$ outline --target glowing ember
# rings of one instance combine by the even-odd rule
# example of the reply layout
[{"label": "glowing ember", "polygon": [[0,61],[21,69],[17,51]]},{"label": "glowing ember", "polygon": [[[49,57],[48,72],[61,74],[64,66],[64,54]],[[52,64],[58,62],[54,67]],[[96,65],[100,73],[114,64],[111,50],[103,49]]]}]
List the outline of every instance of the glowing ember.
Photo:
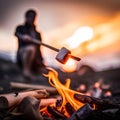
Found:
[{"label": "glowing ember", "polygon": [[107,91],[104,96],[104,97],[108,97],[112,96],[112,93],[109,91]]},{"label": "glowing ember", "polygon": [[83,84],[81,84],[77,89],[77,91],[85,91],[86,90],[86,86]]}]

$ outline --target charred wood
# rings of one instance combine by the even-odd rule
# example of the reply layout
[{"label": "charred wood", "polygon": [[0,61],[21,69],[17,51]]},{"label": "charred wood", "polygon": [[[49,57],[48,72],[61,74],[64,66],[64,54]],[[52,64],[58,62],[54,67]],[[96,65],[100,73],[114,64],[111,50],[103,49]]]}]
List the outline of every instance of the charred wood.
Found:
[{"label": "charred wood", "polygon": [[43,118],[40,113],[39,110],[40,108],[39,103],[40,105],[40,100],[39,100],[34,97],[26,96],[28,97],[23,98],[23,100],[15,107],[13,108],[15,109],[10,109],[6,110],[6,113],[2,114],[5,116],[2,116],[2,119],[0,119],[1,120],[43,120]]},{"label": "charred wood", "polygon": [[16,108],[13,112],[16,113],[23,113],[24,119],[27,120],[25,119],[32,120],[43,120],[43,118],[40,113],[39,110],[40,108],[39,103],[40,105],[40,100],[39,100],[34,97],[32,97],[28,96],[27,98],[26,96]]},{"label": "charred wood", "polygon": [[76,111],[68,101],[65,106],[66,110],[70,116]]},{"label": "charred wood", "polygon": [[47,106],[47,111],[55,118],[60,118],[64,120],[67,118],[65,115],[58,111],[55,107]]},{"label": "charred wood", "polygon": [[62,103],[62,100],[57,100],[56,103],[56,107],[61,107]]},{"label": "charred wood", "polygon": [[75,112],[74,111],[74,115],[73,113],[72,116],[66,120],[85,120],[92,111],[92,109],[89,104],[85,104],[84,106],[80,108]]},{"label": "charred wood", "polygon": [[90,113],[92,114],[89,114],[87,118],[84,120],[120,120],[120,110],[116,111],[118,112],[113,113],[109,112],[105,112],[101,110],[94,110]]},{"label": "charred wood", "polygon": [[92,107],[95,106],[95,109],[98,110],[103,110],[113,108],[120,108],[120,105],[112,103],[111,101],[103,99],[93,97],[85,95],[77,94],[75,94],[74,97],[75,99],[83,103],[89,103]]}]

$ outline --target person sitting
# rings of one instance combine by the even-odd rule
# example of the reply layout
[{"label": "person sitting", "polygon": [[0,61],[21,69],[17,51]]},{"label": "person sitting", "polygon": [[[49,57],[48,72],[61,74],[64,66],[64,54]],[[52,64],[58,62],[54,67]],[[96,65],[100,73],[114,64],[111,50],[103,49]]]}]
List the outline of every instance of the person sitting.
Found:
[{"label": "person sitting", "polygon": [[32,71],[36,71],[41,69],[45,67],[44,62],[43,64],[43,59],[41,51],[41,45],[39,44],[35,44],[37,43],[32,42],[32,39],[35,39],[39,41],[42,41],[41,34],[41,33],[36,30],[36,27],[35,22],[36,16],[37,14],[35,10],[31,9],[30,8],[27,12],[26,10],[25,17],[25,23],[23,25],[19,25],[17,26],[15,31],[15,35],[18,39],[18,43],[17,60],[17,64],[23,69],[23,73],[25,77],[31,77],[32,75]]}]

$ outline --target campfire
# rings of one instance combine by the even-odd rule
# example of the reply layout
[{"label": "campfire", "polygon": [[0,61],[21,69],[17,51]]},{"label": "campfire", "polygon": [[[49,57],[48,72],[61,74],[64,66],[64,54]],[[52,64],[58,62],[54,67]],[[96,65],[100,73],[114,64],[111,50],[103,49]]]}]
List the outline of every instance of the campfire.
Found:
[{"label": "campfire", "polygon": [[[104,119],[105,120],[109,119],[109,118],[114,119],[118,117],[120,117],[119,115],[120,111],[120,105],[114,102],[113,102],[109,99],[102,99],[91,96],[81,93],[76,90],[74,90],[70,89],[70,85],[71,81],[70,79],[67,79],[65,84],[62,84],[59,79],[58,73],[54,70],[50,68],[48,73],[43,75],[48,78],[50,85],[56,89],[58,94],[57,95],[53,97],[49,96],[49,92],[45,90],[35,90],[22,92],[18,93],[14,93],[1,95],[0,100],[0,109],[1,113],[0,118],[4,120],[13,120],[18,119],[22,120],[26,119],[33,120],[88,120],[103,119],[103,117],[107,117],[107,119]],[[100,117],[101,114],[101,118]]]},{"label": "campfire", "polygon": [[[57,72],[52,70],[52,71],[50,70],[48,74],[49,75],[44,75],[49,78],[49,82],[52,86],[56,88],[58,92],[61,97],[62,98],[58,98],[61,100],[59,100],[54,104],[52,106],[53,110],[56,106],[57,112],[58,110],[61,114],[65,114],[63,115],[67,117],[65,118],[69,118],[72,113],[77,110],[84,105],[82,102],[80,102],[74,98],[75,93],[76,94],[80,94],[79,92],[71,90],[69,87],[70,87],[70,79],[68,79],[66,80],[66,84],[62,85],[64,84],[61,84],[58,78],[58,76]],[[41,110],[42,112],[46,112],[43,110],[43,111]],[[71,110],[68,109],[71,108]],[[50,105],[49,107],[51,107]]]}]

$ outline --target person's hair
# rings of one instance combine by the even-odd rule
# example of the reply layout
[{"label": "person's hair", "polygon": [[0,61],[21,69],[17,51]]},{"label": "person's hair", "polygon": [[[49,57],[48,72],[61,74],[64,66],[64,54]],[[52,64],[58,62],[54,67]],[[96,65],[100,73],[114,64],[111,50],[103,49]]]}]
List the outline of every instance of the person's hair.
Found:
[{"label": "person's hair", "polygon": [[32,9],[28,9],[30,10],[26,11],[25,16],[26,18],[30,16],[31,14],[35,17],[37,13],[36,12],[36,11]]}]

